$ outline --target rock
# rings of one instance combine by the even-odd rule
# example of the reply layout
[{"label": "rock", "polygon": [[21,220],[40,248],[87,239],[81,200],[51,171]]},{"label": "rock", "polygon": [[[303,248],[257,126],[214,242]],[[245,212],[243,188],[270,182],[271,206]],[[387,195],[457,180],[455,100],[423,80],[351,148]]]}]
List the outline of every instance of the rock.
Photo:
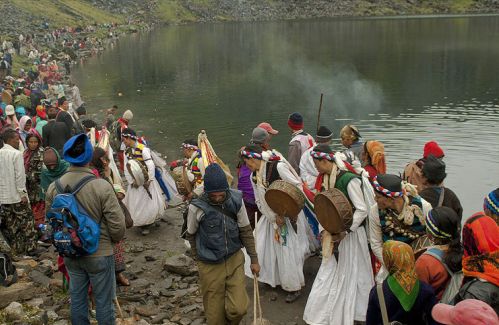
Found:
[{"label": "rock", "polygon": [[184,318],[180,319],[179,323],[183,325],[187,325],[191,324],[191,320],[187,318]]},{"label": "rock", "polygon": [[183,314],[187,314],[197,309],[198,309],[202,310],[202,306],[201,306],[197,304],[188,304],[190,305],[186,307],[181,309],[181,311]]},{"label": "rock", "polygon": [[34,282],[45,287],[49,287],[51,279],[48,277],[43,273],[35,269],[36,270],[32,270],[29,274],[29,276],[33,282]]},{"label": "rock", "polygon": [[37,291],[33,282],[25,283],[19,283],[19,282],[7,287],[2,287],[0,291],[0,308],[4,308],[14,301],[23,301],[31,298],[35,295]]},{"label": "rock", "polygon": [[139,278],[139,279],[132,281],[131,286],[135,289],[133,290],[139,291],[148,288],[151,284],[149,281],[143,278]]},{"label": "rock", "polygon": [[47,276],[51,276],[53,274],[55,267],[54,268],[54,263],[50,260],[42,260],[36,267],[35,269],[41,272]]},{"label": "rock", "polygon": [[151,324],[162,324],[165,319],[170,319],[171,317],[171,313],[169,312],[163,312],[157,315],[152,318]]},{"label": "rock", "polygon": [[5,313],[8,320],[13,321],[22,319],[24,315],[24,311],[23,307],[20,303],[16,302],[11,302],[4,310]]},{"label": "rock", "polygon": [[150,317],[158,314],[159,312],[159,310],[154,306],[136,306],[134,312],[139,315],[147,317]]},{"label": "rock", "polygon": [[180,284],[179,282],[177,286],[178,288],[179,289],[186,289],[189,285],[189,284],[184,282],[180,282]]},{"label": "rock", "polygon": [[59,314],[60,318],[65,319],[69,319],[71,314],[70,310],[68,309],[61,309],[58,312],[58,316]]},{"label": "rock", "polygon": [[36,307],[40,308],[40,306],[44,304],[44,300],[41,298],[35,298],[26,302],[26,304],[32,307]]},{"label": "rock", "polygon": [[196,276],[188,276],[190,277],[185,277],[181,280],[184,282],[190,283],[194,283],[198,281],[198,277]]},{"label": "rock", "polygon": [[63,281],[60,279],[50,279],[49,286],[53,288],[62,288],[63,286]]},{"label": "rock", "polygon": [[205,323],[204,319],[200,318],[196,319],[190,324],[193,325],[201,325]]},{"label": "rock", "polygon": [[180,321],[181,317],[178,315],[174,315],[170,320],[170,321],[175,322],[175,323]]},{"label": "rock", "polygon": [[167,258],[163,264],[163,268],[168,271],[174,273],[184,276],[191,276],[197,272],[197,268],[195,263],[193,259],[185,255],[181,254]]},{"label": "rock", "polygon": [[48,315],[49,320],[54,321],[58,319],[59,317],[59,316],[56,312],[52,310],[48,310],[47,313],[47,317]]},{"label": "rock", "polygon": [[140,242],[138,242],[131,246],[129,250],[132,253],[139,253],[144,251],[145,250],[144,245]]},{"label": "rock", "polygon": [[146,261],[150,262],[152,261],[156,261],[157,259],[156,257],[147,255],[144,257]]},{"label": "rock", "polygon": [[162,289],[168,289],[172,287],[173,279],[170,277],[168,277],[164,280],[166,281],[163,281],[162,286],[161,284]]},{"label": "rock", "polygon": [[67,320],[61,320],[54,322],[53,325],[69,325],[69,324]]},{"label": "rock", "polygon": [[35,268],[38,264],[39,263],[32,259],[24,259],[26,260],[22,260],[12,263],[17,267],[15,268],[27,269],[31,269]]}]

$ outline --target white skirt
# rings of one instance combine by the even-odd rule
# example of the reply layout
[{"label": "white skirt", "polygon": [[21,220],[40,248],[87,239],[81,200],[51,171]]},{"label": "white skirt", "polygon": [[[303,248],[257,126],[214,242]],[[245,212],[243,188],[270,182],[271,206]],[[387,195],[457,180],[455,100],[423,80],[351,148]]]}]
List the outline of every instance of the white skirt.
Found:
[{"label": "white skirt", "polygon": [[[297,233],[292,227],[288,218],[285,218],[288,231],[285,242],[282,236],[278,242],[275,238],[275,231],[274,227],[275,223],[270,223],[266,217],[262,216],[257,225],[255,231],[255,237],[256,249],[260,266],[259,281],[275,287],[279,285],[286,291],[290,292],[299,290],[305,285],[305,281],[303,271],[303,265],[305,260],[310,254],[310,248],[308,230],[309,226],[303,213],[300,213],[297,222]],[[250,267],[250,261],[249,256],[245,253],[246,259],[245,268],[245,272],[248,277],[253,277]]]},{"label": "white skirt", "polygon": [[159,216],[165,211],[165,202],[159,185],[156,180],[153,180],[148,188],[152,198],[150,197],[144,187],[134,188],[130,185],[129,185],[123,202],[128,209],[134,222],[134,226],[145,226],[154,223]]},{"label": "white skirt", "polygon": [[315,279],[305,309],[303,319],[307,324],[320,325],[352,325],[355,321],[365,321],[370,291],[374,284],[366,233],[364,227],[359,227],[356,231],[349,233],[339,244],[339,263],[333,255],[327,260],[323,260]]}]

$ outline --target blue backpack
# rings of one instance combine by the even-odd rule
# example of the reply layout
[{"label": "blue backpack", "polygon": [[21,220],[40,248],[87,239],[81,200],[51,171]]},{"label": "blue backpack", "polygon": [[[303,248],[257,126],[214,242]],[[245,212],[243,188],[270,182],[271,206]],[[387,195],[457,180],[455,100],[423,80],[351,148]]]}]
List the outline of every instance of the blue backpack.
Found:
[{"label": "blue backpack", "polygon": [[72,257],[87,256],[95,253],[98,248],[100,236],[100,223],[96,222],[78,202],[76,195],[87,183],[97,178],[92,175],[83,178],[77,183],[71,192],[66,193],[59,180],[56,180],[55,185],[57,193],[46,216],[49,225],[51,229],[50,234],[53,244],[60,255],[67,257]]}]

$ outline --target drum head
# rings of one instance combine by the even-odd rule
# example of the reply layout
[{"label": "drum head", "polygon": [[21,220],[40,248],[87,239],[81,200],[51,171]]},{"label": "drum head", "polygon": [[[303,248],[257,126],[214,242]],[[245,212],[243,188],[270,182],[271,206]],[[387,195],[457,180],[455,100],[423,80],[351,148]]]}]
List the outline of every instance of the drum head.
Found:
[{"label": "drum head", "polygon": [[346,230],[351,226],[353,219],[353,212],[351,204],[343,193],[337,189],[334,189],[317,194],[314,201],[315,212],[318,220],[323,228],[331,234],[338,234]]},{"label": "drum head", "polygon": [[265,194],[265,199],[270,208],[278,215],[288,217],[295,221],[304,207],[305,199],[303,193],[294,185],[281,180],[276,180],[271,185]]}]

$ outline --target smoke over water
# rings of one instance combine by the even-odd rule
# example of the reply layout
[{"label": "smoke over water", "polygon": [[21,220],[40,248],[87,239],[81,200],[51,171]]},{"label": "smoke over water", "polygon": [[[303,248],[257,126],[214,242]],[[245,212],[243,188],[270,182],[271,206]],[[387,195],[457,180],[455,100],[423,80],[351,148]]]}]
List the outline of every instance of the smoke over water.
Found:
[{"label": "smoke over water", "polygon": [[288,78],[295,83],[298,95],[303,97],[307,108],[311,109],[313,113],[311,117],[315,115],[319,104],[320,93],[324,93],[323,112],[328,116],[332,114],[337,118],[356,119],[371,113],[379,112],[382,106],[383,100],[383,91],[379,84],[370,80],[365,79],[352,65],[334,64],[329,67],[324,67],[300,61],[288,64],[281,64],[275,68],[277,73],[284,78]]}]

